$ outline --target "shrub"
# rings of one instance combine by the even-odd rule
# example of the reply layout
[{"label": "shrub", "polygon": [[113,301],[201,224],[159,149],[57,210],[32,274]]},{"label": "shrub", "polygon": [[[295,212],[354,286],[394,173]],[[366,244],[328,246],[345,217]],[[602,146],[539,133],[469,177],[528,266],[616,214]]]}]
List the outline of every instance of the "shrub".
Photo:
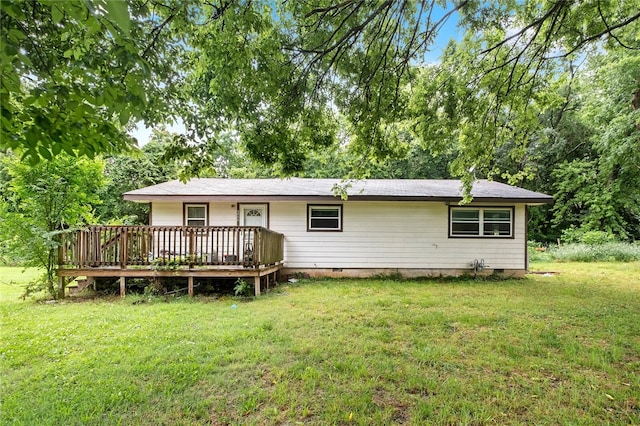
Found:
[{"label": "shrub", "polygon": [[529,241],[527,245],[528,253],[529,260],[533,262],[539,262],[552,261],[552,256],[550,252],[552,249],[548,246],[538,242],[534,241]]},{"label": "shrub", "polygon": [[589,231],[582,228],[571,227],[562,231],[562,240],[568,243],[579,243],[591,245],[610,243],[618,241],[617,237],[613,234],[609,232],[594,230]]},{"label": "shrub", "polygon": [[253,295],[253,289],[249,283],[245,280],[240,278],[236,281],[235,285],[234,290],[236,296],[241,297],[248,297]]}]

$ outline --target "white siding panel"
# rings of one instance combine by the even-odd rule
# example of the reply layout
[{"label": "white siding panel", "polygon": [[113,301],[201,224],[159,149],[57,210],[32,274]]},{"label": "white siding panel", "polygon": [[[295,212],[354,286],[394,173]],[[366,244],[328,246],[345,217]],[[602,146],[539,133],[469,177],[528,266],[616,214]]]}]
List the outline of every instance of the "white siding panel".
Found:
[{"label": "white siding panel", "polygon": [[154,202],[152,205],[152,221],[151,225],[158,226],[179,226],[183,225],[183,203],[159,202]]},{"label": "white siding panel", "polygon": [[209,222],[210,226],[237,226],[237,204],[233,203],[210,203],[210,218]]},{"label": "white siding panel", "polygon": [[[162,226],[182,226],[184,223],[183,212],[183,203],[169,202],[154,202],[152,205],[152,221],[151,225]],[[209,203],[208,212],[209,210],[209,226],[237,226],[237,208],[235,203]]]}]

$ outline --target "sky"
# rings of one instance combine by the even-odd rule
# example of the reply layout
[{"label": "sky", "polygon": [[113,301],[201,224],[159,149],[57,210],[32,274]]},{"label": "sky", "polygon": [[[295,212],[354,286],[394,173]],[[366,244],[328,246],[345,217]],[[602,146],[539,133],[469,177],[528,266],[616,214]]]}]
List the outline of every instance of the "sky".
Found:
[{"label": "sky", "polygon": [[[442,27],[437,36],[434,43],[423,57],[425,63],[438,63],[441,55],[449,42],[452,38],[458,40],[462,39],[462,33],[457,29],[458,14],[456,13],[450,17]],[[128,133],[135,138],[136,138],[140,147],[149,142],[152,133],[152,129],[146,127],[141,121]],[[184,133],[186,129],[182,121],[177,122],[166,126],[166,131],[177,133]],[[440,18],[434,15],[435,20]]]}]

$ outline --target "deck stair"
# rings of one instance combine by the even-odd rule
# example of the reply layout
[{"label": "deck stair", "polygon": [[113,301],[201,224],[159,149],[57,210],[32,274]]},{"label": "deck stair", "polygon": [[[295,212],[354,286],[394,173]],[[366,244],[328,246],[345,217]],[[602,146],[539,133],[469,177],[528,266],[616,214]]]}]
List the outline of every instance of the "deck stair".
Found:
[{"label": "deck stair", "polygon": [[71,284],[67,285],[68,290],[70,295],[78,294],[85,290],[88,286],[95,286],[95,278],[91,277],[80,279],[75,279]]}]

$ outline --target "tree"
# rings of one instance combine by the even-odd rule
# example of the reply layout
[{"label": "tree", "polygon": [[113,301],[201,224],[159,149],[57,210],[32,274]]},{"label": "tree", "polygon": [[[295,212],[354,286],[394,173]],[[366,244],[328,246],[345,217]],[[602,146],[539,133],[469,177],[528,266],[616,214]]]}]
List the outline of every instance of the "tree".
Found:
[{"label": "tree", "polygon": [[[299,170],[308,151],[324,147],[336,138],[336,128],[330,126],[332,120],[346,119],[350,148],[358,154],[383,158],[397,150],[404,127],[400,126],[415,88],[431,71],[421,72],[423,57],[441,26],[456,12],[467,32],[464,42],[450,49],[441,66],[430,74],[444,74],[437,85],[422,86],[424,95],[438,107],[448,108],[442,91],[466,103],[468,110],[454,118],[459,125],[443,139],[422,139],[437,152],[450,143],[455,146],[447,149],[459,156],[454,168],[455,175],[464,175],[468,184],[472,178],[469,168],[474,165],[476,172],[490,173],[490,164],[500,146],[511,142],[514,157],[524,154],[529,135],[537,129],[536,117],[561,99],[546,99],[549,86],[573,65],[574,60],[602,41],[636,49],[639,15],[636,2],[631,0],[610,3],[597,0],[578,2],[485,2],[465,1],[446,3],[393,0],[384,1],[306,2],[223,2],[204,15],[216,16],[201,26],[191,40],[193,48],[193,73],[189,77],[189,92],[202,102],[200,111],[210,122],[194,118],[189,122],[199,128],[198,136],[236,129],[251,156],[260,161],[280,164],[283,174]],[[429,119],[414,110],[410,120]],[[431,138],[435,132],[423,132]],[[453,96],[448,89],[459,91]]]},{"label": "tree", "polygon": [[36,267],[44,269],[45,273],[37,288],[44,289],[54,298],[64,297],[64,288],[56,288],[55,273],[57,268],[59,240],[60,233],[69,228],[93,222],[93,206],[100,201],[96,194],[102,183],[102,162],[86,159],[78,159],[65,154],[59,154],[55,159],[41,162],[34,166],[23,163],[15,155],[7,154],[2,157],[2,165],[10,179],[3,191],[0,201],[0,248],[5,256],[26,267]]},{"label": "tree", "polygon": [[593,56],[581,77],[579,116],[583,124],[591,129],[591,136],[585,141],[592,147],[591,155],[561,163],[555,173],[557,206],[554,221],[562,228],[573,226],[583,231],[602,231],[613,234],[622,239],[640,238],[640,74],[640,52],[615,49]]},{"label": "tree", "polygon": [[[522,156],[538,115],[557,99],[545,99],[550,84],[591,49],[614,44],[626,49],[637,48],[640,17],[635,0],[570,2],[541,0],[485,2],[467,0],[453,1],[378,0],[318,1],[222,0],[203,3],[190,0],[137,0],[126,7],[120,2],[55,2],[17,1],[1,3],[3,102],[3,144],[26,149],[28,158],[47,157],[62,151],[89,155],[126,148],[121,129],[126,122],[142,120],[150,124],[180,114],[188,129],[176,142],[175,152],[194,161],[187,174],[197,174],[220,156],[220,140],[233,132],[253,159],[273,166],[275,172],[286,176],[302,170],[307,154],[338,142],[339,131],[346,130],[351,151],[364,157],[388,158],[403,149],[404,120],[416,121],[431,115],[418,104],[407,118],[407,105],[415,101],[414,88],[422,85],[424,95],[445,102],[479,103],[453,117],[462,125],[445,139],[423,140],[423,147],[443,153],[442,146],[459,157],[453,172],[471,182],[473,165],[477,173],[488,173],[498,149],[511,144],[513,157]],[[439,71],[425,70],[424,56],[443,25],[457,13],[460,27],[467,31],[464,42],[450,50]],[[440,88],[419,81],[433,71],[452,75],[438,80],[460,94],[443,96]],[[338,120],[347,124],[339,130]]]},{"label": "tree", "polygon": [[96,206],[95,212],[101,223],[148,224],[149,208],[147,204],[134,203],[122,200],[122,194],[128,191],[178,178],[179,165],[175,159],[164,159],[172,135],[165,131],[154,131],[151,140],[141,148],[140,153],[134,154],[124,154],[107,157],[105,161],[104,173],[105,183],[98,190],[97,195],[102,202]]},{"label": "tree", "polygon": [[640,89],[637,72],[640,67],[638,52],[627,49],[614,48],[602,50],[586,59],[582,66],[573,70],[573,76],[547,88],[547,99],[556,98],[562,102],[548,102],[548,106],[537,118],[537,126],[528,138],[522,158],[513,158],[507,154],[513,151],[513,142],[507,141],[504,146],[499,148],[490,168],[516,176],[527,175],[524,186],[555,195],[556,205],[534,210],[532,217],[531,236],[539,240],[554,240],[561,237],[566,229],[572,229],[573,239],[592,231],[604,232],[619,239],[635,239],[639,237],[640,219],[638,186],[640,133],[638,129],[640,122],[638,107],[633,103]]},{"label": "tree", "polygon": [[0,3],[0,70],[2,83],[0,87],[0,142],[2,148],[10,148],[34,164],[41,158],[49,160],[63,152],[69,155],[93,157],[99,154],[110,154],[132,148],[135,142],[124,132],[128,124],[142,121],[149,126],[170,119],[178,101],[176,85],[181,75],[180,61],[186,46],[182,37],[172,29],[184,24],[189,14],[188,5],[177,0],[128,2],[101,0],[83,1],[5,0]]}]

